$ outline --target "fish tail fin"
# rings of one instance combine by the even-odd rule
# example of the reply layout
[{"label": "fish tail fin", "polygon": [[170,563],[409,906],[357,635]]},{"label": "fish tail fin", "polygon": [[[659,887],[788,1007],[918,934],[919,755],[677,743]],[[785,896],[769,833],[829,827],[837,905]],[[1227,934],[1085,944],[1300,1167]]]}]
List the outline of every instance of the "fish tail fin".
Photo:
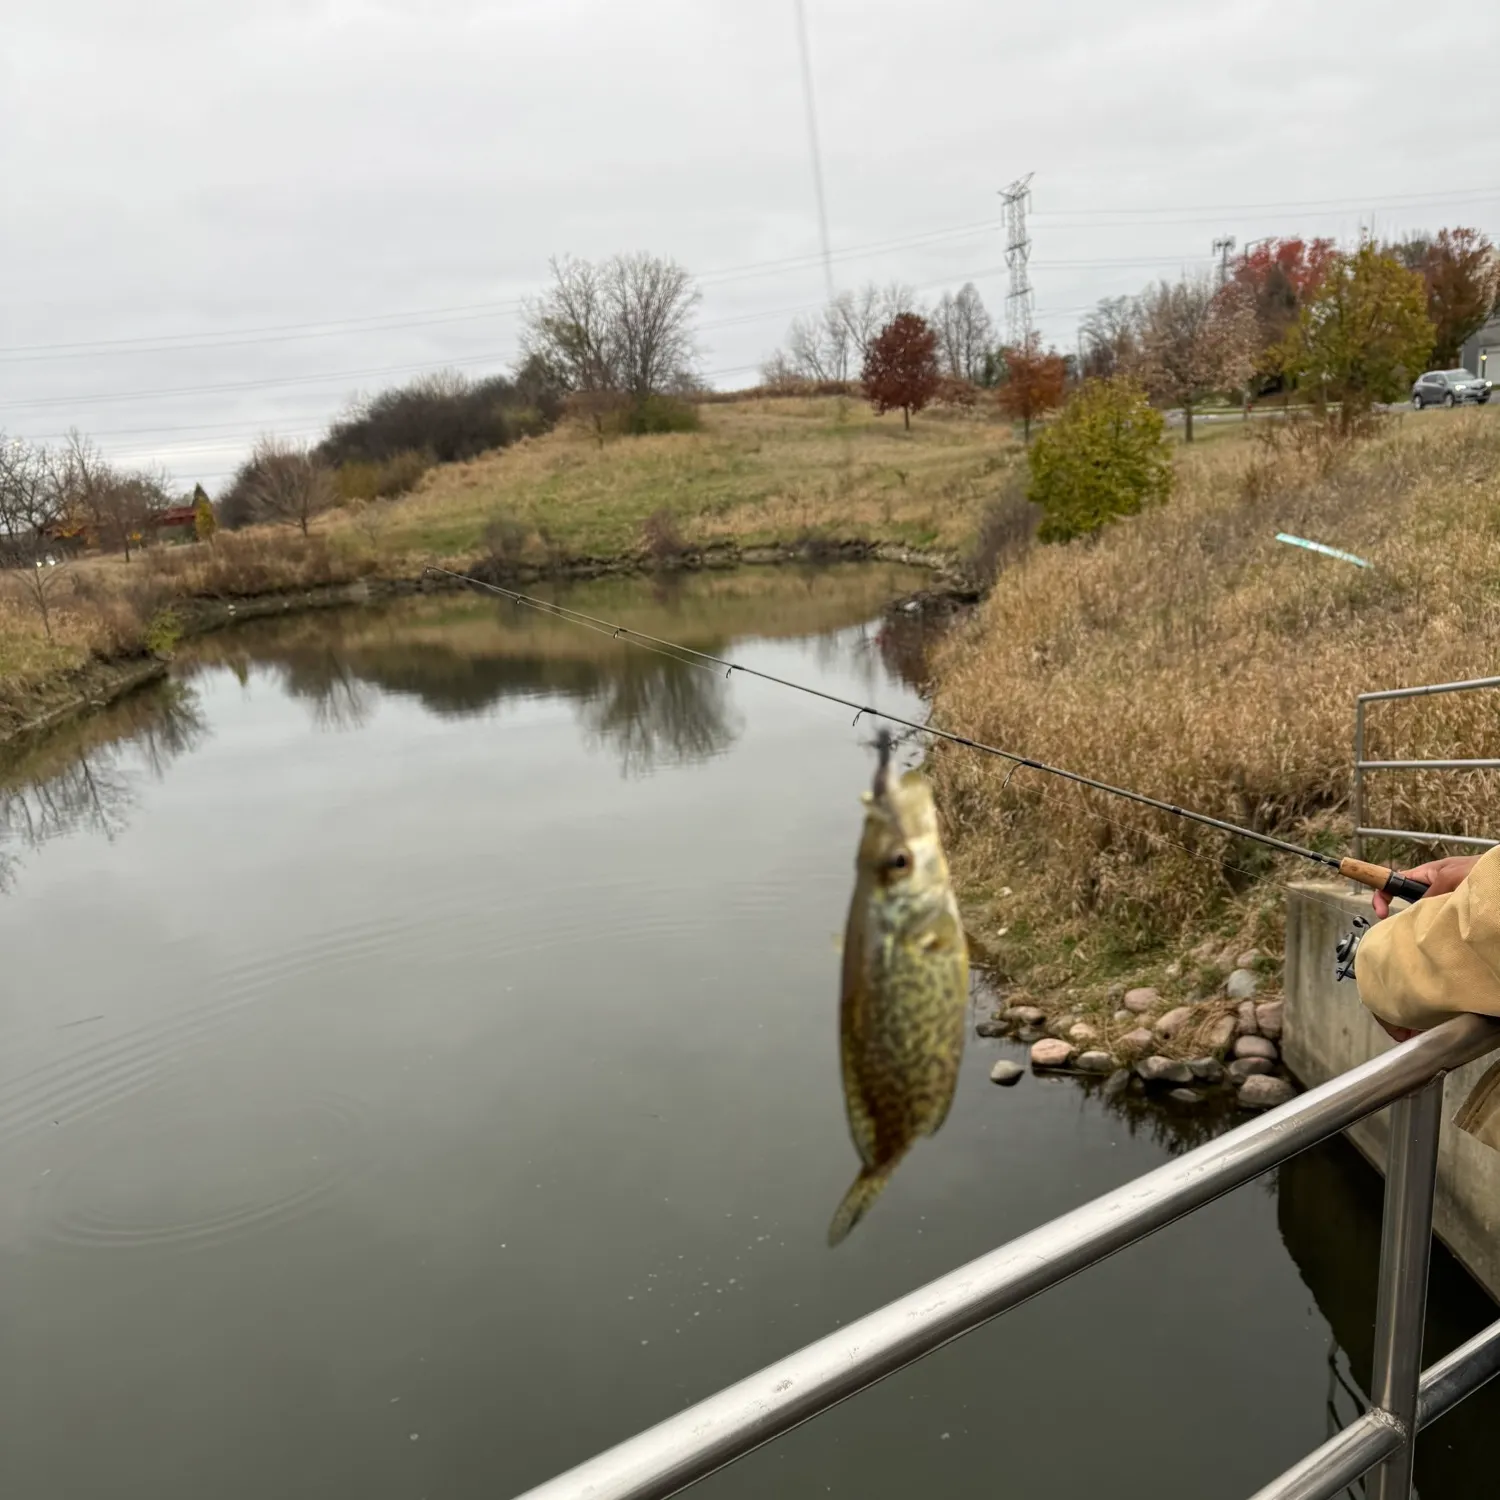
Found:
[{"label": "fish tail fin", "polygon": [[896,1161],[889,1161],[877,1167],[862,1169],[844,1196],[830,1224],[827,1243],[832,1247],[842,1242],[884,1189],[896,1165]]}]

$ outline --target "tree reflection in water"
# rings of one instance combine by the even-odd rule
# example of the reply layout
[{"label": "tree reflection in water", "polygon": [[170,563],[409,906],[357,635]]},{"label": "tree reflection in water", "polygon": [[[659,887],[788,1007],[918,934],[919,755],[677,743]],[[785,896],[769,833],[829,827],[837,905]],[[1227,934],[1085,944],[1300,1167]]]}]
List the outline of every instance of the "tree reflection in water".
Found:
[{"label": "tree reflection in water", "polygon": [[11,887],[24,851],[35,851],[50,840],[84,828],[112,840],[126,827],[143,774],[159,780],[172,762],[200,744],[208,731],[195,692],[183,683],[169,682],[136,693],[97,713],[57,728],[0,764],[0,893]]},{"label": "tree reflection in water", "polygon": [[658,765],[706,759],[723,752],[732,744],[738,731],[732,719],[724,676],[718,669],[700,666],[666,655],[632,650],[619,657],[599,683],[595,693],[579,709],[580,722],[594,741],[614,748],[625,774],[647,774]]}]

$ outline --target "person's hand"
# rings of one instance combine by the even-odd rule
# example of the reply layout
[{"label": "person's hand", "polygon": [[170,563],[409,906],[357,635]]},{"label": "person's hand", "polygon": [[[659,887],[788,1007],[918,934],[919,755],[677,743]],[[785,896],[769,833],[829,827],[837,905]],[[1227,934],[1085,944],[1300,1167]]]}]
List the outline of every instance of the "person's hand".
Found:
[{"label": "person's hand", "polygon": [[[1479,856],[1459,856],[1441,859],[1401,872],[1428,885],[1426,897],[1450,893],[1460,885],[1478,860]],[[1382,1028],[1399,1044],[1419,1034],[1416,1030],[1391,1025],[1376,1017]],[[1377,920],[1382,920],[1390,914],[1390,897],[1381,892],[1375,892],[1372,903]]]},{"label": "person's hand", "polygon": [[[1481,856],[1458,856],[1437,860],[1399,873],[1428,884],[1427,897],[1450,893],[1460,885]],[[1382,892],[1376,892],[1373,897],[1373,908],[1378,921],[1390,915],[1390,898]]]}]

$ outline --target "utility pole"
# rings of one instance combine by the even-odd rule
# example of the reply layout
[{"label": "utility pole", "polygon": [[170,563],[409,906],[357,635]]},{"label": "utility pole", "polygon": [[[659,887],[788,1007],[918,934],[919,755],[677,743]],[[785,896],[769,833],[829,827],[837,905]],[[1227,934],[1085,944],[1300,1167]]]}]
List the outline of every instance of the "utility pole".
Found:
[{"label": "utility pole", "polygon": [[1221,288],[1227,284],[1228,274],[1227,263],[1229,253],[1236,247],[1236,239],[1232,235],[1213,240],[1213,253],[1220,257],[1220,264],[1219,283]]},{"label": "utility pole", "polygon": [[1027,269],[1031,244],[1026,227],[1026,214],[1030,200],[1030,183],[1032,172],[1000,192],[1006,208],[1006,262],[1010,273],[1007,300],[1007,342],[1011,348],[1023,348],[1030,336],[1032,325],[1032,292]]}]

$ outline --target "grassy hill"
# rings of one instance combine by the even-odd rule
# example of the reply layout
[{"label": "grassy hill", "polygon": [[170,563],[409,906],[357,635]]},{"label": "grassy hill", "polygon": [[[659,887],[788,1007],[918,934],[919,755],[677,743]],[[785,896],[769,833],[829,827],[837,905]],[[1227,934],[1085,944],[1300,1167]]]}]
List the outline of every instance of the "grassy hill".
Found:
[{"label": "grassy hill", "polygon": [[618,556],[639,550],[646,518],[665,510],[690,544],[732,540],[744,545],[794,541],[809,533],[845,539],[891,540],[925,548],[958,549],[971,537],[978,509],[1021,450],[1006,425],[986,414],[938,411],[924,415],[905,433],[897,415],[878,420],[862,401],[827,397],[758,399],[702,406],[700,431],[598,441],[585,429],[571,425],[472,461],[431,470],[415,493],[389,507],[380,527],[380,548],[399,555],[471,559],[483,549],[486,527],[500,517],[529,528],[528,556],[541,562],[549,546],[574,556]]}]

